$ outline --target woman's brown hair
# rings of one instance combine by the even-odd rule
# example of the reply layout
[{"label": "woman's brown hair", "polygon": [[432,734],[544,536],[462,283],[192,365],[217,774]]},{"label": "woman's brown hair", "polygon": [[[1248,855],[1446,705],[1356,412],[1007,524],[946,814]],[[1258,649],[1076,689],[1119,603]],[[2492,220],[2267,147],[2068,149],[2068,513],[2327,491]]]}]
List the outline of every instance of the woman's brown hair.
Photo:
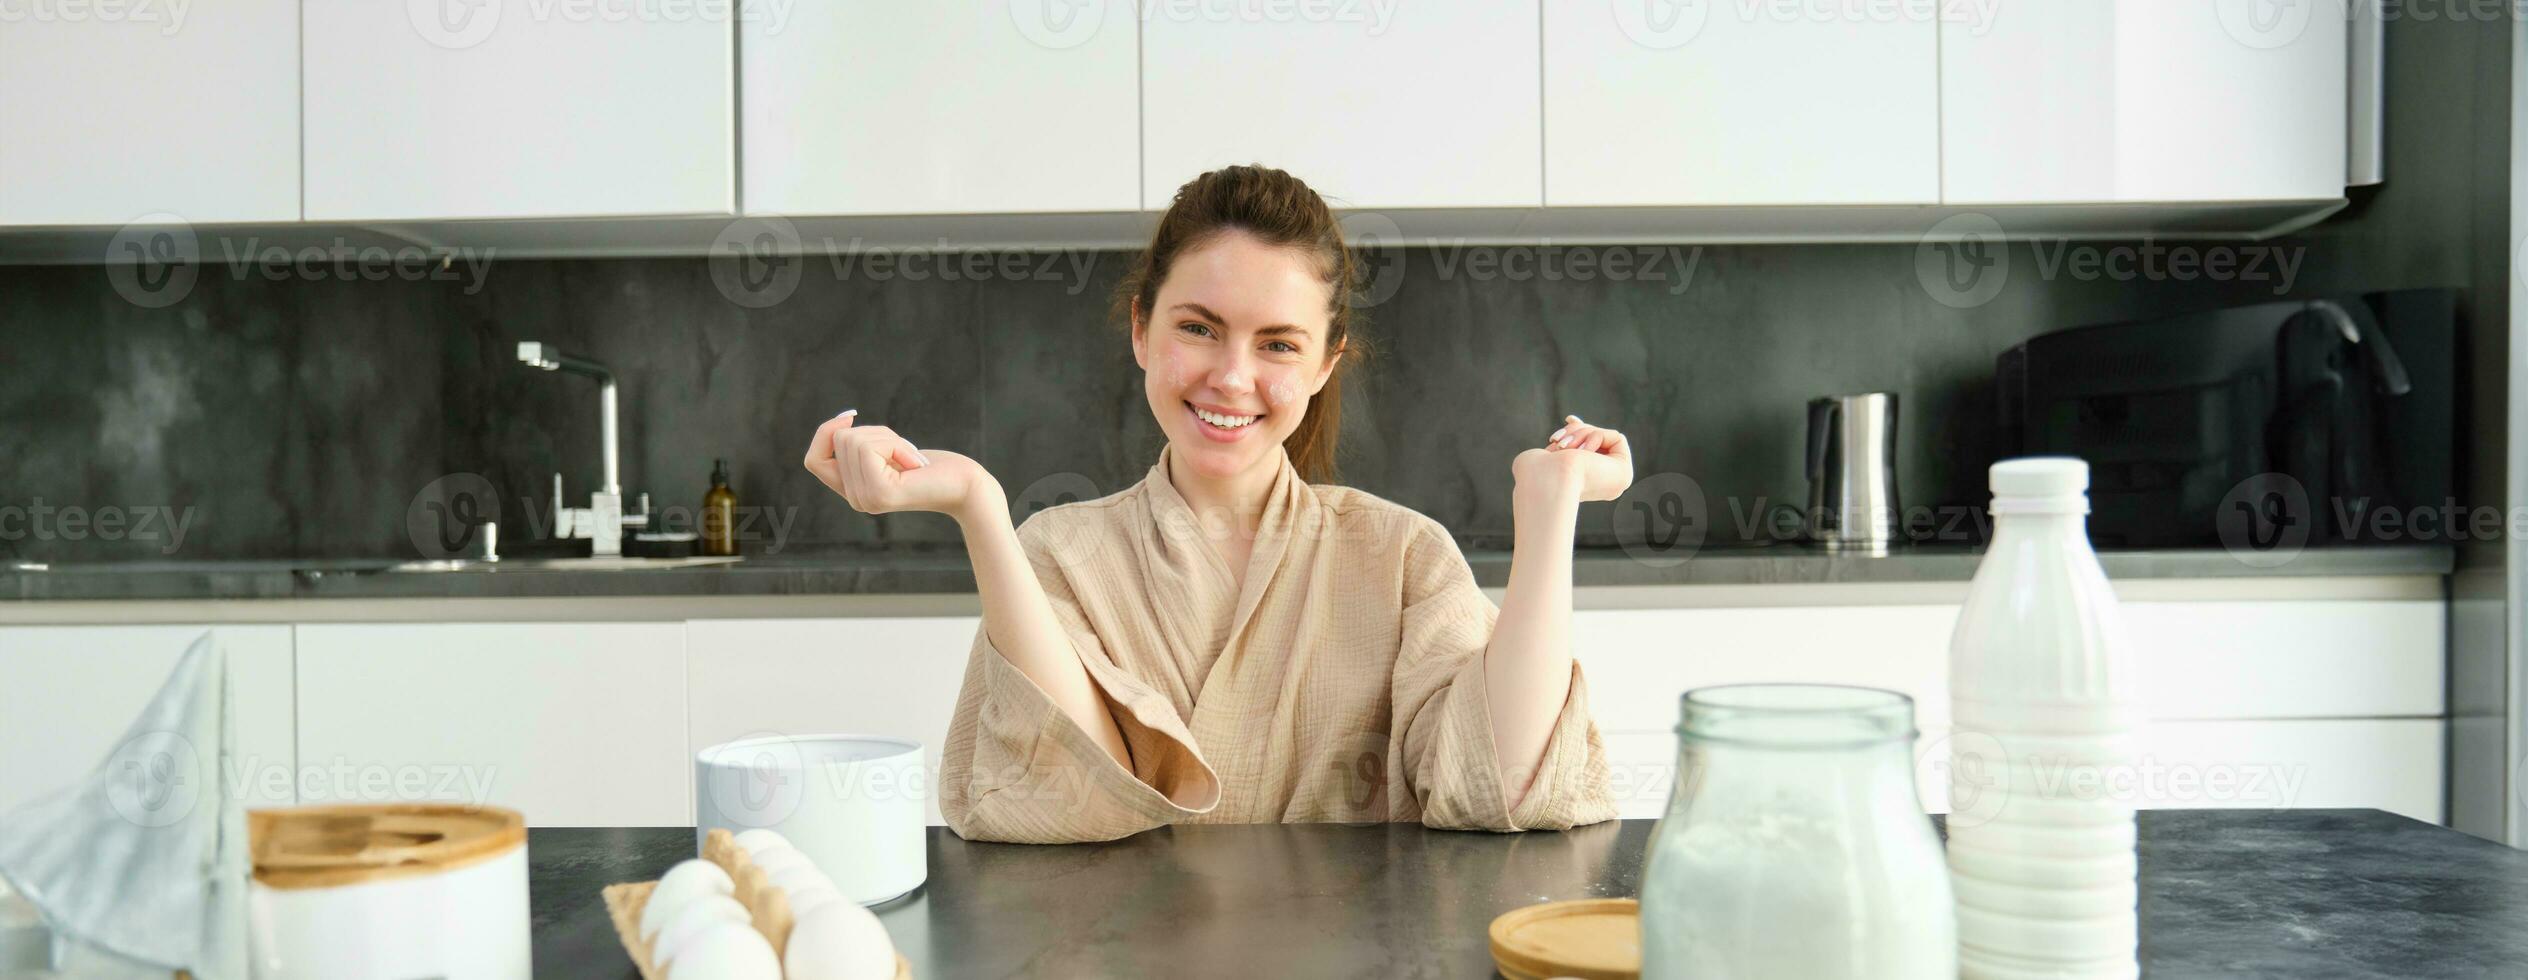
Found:
[{"label": "woman's brown hair", "polygon": [[1324,356],[1345,355],[1321,390],[1311,396],[1299,425],[1285,440],[1284,447],[1301,477],[1311,482],[1331,482],[1335,477],[1335,450],[1340,418],[1340,382],[1345,371],[1366,352],[1352,341],[1357,318],[1351,302],[1358,267],[1329,208],[1317,193],[1286,171],[1259,166],[1231,166],[1204,173],[1180,187],[1147,246],[1118,287],[1114,305],[1129,330],[1137,313],[1145,318],[1155,305],[1156,294],[1179,256],[1227,231],[1242,231],[1269,245],[1299,250],[1315,259],[1330,292]]}]

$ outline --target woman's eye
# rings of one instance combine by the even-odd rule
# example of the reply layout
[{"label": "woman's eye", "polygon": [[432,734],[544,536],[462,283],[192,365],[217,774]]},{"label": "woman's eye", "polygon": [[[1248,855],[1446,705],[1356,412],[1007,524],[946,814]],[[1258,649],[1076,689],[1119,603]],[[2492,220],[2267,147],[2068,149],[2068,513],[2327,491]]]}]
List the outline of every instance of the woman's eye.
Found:
[{"label": "woman's eye", "polygon": [[1267,349],[1276,353],[1299,353],[1298,347],[1289,343],[1281,341],[1274,341],[1267,344]]},{"label": "woman's eye", "polygon": [[1200,336],[1210,336],[1210,330],[1207,324],[1189,321],[1180,325],[1180,330]]}]

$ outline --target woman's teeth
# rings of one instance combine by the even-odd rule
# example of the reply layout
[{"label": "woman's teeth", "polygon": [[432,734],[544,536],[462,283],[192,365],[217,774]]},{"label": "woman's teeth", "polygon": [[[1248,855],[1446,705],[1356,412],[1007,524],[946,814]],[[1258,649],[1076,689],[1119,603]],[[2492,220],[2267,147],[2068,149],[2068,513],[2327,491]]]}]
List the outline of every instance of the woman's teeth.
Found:
[{"label": "woman's teeth", "polygon": [[1256,421],[1261,417],[1254,415],[1225,415],[1212,412],[1197,407],[1193,410],[1199,418],[1208,423],[1224,429],[1233,429],[1243,427]]}]

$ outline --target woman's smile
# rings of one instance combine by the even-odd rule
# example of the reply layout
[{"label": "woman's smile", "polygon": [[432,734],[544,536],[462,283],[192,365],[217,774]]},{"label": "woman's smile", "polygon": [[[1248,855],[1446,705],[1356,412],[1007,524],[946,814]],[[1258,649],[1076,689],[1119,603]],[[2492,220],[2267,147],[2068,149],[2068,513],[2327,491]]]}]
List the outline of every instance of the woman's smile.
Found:
[{"label": "woman's smile", "polygon": [[1185,405],[1196,421],[1195,428],[1208,438],[1222,442],[1233,442],[1245,437],[1263,417],[1263,413],[1243,413],[1229,410],[1224,407],[1187,401]]}]

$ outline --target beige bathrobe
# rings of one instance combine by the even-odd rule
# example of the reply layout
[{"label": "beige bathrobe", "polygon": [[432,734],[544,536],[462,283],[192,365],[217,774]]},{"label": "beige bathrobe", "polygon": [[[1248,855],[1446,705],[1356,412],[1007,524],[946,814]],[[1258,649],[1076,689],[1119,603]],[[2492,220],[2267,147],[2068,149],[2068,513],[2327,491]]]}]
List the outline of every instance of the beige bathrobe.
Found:
[{"label": "beige bathrobe", "polygon": [[1268,498],[1242,586],[1204,535],[1198,517],[1170,484],[1165,449],[1144,480],[1113,496],[1046,509],[1022,524],[1018,535],[1075,650],[1115,717],[1133,760],[1129,770],[1114,761],[978,630],[944,750],[940,803],[949,826],[967,839],[1046,843],[1108,840],[1173,823],[1419,821],[1433,827],[1494,830],[1559,829],[1613,818],[1605,755],[1577,668],[1533,786],[1515,809],[1508,807],[1488,714],[1483,656],[1497,615],[1451,538],[1436,521],[1358,490],[1303,482],[1286,459]]}]

